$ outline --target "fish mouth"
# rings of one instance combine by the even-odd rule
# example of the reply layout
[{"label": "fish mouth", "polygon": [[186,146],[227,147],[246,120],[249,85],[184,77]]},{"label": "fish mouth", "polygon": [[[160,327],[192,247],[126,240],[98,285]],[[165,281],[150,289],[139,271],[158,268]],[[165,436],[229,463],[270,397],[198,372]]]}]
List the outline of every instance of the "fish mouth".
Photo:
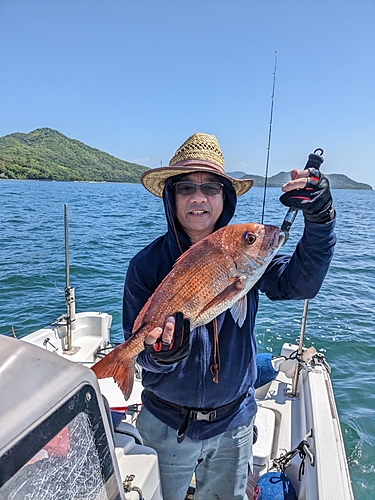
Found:
[{"label": "fish mouth", "polygon": [[273,237],[272,237],[270,242],[269,243],[269,247],[273,249],[271,250],[278,250],[285,242],[285,237],[284,233],[280,232],[278,229],[278,228],[273,227],[274,231]]},{"label": "fish mouth", "polygon": [[273,246],[273,248],[277,249],[281,247],[285,242],[285,234],[283,233],[279,233],[278,238],[275,238],[277,241],[276,245]]}]

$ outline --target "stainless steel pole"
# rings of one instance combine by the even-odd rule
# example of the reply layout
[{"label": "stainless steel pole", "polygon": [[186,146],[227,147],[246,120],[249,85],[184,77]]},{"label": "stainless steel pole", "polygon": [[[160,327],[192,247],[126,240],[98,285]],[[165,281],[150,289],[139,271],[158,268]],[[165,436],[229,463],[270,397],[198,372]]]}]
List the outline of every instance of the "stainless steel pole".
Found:
[{"label": "stainless steel pole", "polygon": [[71,312],[70,289],[70,274],[69,251],[69,245],[68,222],[68,205],[64,203],[64,216],[65,238],[65,265],[66,279],[65,294],[67,313],[67,322],[66,326],[67,330],[67,334],[65,340],[65,351],[70,351],[72,347],[71,330]]},{"label": "stainless steel pole", "polygon": [[293,374],[292,390],[290,394],[293,397],[297,397],[298,393],[297,391],[298,385],[299,375],[301,366],[299,361],[303,353],[304,339],[307,317],[309,301],[308,299],[305,299],[300,332],[299,343],[297,353],[297,363],[295,367],[294,376]]}]

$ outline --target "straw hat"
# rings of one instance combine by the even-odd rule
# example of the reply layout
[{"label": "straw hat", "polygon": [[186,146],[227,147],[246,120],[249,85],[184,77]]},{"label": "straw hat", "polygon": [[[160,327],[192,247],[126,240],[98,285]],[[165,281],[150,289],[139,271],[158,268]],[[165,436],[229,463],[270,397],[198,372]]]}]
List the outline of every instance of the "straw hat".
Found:
[{"label": "straw hat", "polygon": [[182,174],[187,174],[197,172],[206,172],[216,174],[229,180],[232,184],[236,192],[237,196],[241,196],[251,188],[254,182],[252,179],[236,179],[229,176],[224,172],[224,158],[217,140],[214,135],[199,133],[195,133],[186,140],[180,147],[170,161],[168,166],[148,170],[141,175],[141,182],[147,190],[158,197],[162,197],[163,190],[166,182],[170,177]]}]

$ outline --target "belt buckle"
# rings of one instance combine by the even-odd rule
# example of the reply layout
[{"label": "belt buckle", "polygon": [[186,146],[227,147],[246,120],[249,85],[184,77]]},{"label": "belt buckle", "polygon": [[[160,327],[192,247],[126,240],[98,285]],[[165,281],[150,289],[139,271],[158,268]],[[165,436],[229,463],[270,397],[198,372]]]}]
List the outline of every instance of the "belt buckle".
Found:
[{"label": "belt buckle", "polygon": [[200,411],[191,410],[190,415],[189,415],[192,420],[201,421],[212,421],[216,419],[216,410]]}]

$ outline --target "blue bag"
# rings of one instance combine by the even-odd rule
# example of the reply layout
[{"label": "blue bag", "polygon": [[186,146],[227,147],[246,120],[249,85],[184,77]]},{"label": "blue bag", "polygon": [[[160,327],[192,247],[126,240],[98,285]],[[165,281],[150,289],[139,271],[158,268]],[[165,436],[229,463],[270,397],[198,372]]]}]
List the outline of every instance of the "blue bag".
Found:
[{"label": "blue bag", "polygon": [[254,491],[254,500],[297,500],[297,494],[289,478],[284,472],[276,471],[272,472],[268,472],[260,477]]}]

